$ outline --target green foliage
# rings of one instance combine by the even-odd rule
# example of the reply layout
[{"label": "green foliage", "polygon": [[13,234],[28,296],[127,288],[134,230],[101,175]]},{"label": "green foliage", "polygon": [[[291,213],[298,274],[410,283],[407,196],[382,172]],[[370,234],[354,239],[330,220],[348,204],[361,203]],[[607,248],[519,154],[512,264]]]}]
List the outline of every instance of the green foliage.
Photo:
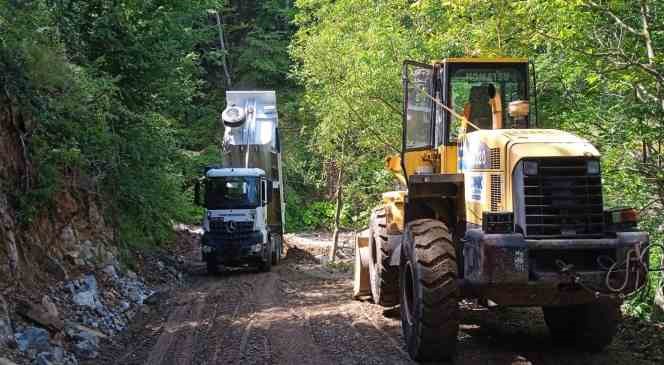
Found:
[{"label": "green foliage", "polygon": [[220,1],[117,2],[112,4],[102,0],[82,2],[32,1],[29,6],[14,2],[0,4],[1,46],[0,74],[8,96],[15,98],[23,115],[29,116],[22,128],[36,172],[29,190],[18,194],[19,219],[28,223],[33,215],[49,203],[51,194],[61,188],[68,175],[80,176],[77,188],[95,190],[104,196],[110,220],[118,225],[122,241],[127,244],[158,243],[169,237],[173,220],[186,218],[191,206],[188,194],[181,193],[187,171],[177,168],[191,162],[190,156],[181,152],[181,148],[202,145],[181,136],[198,137],[199,131],[188,132],[186,126],[200,121],[208,127],[214,118],[201,89],[204,83],[197,46],[217,34],[208,21],[207,9],[223,7]]},{"label": "green foliage", "polygon": [[286,214],[286,227],[289,232],[306,231],[318,229],[330,229],[334,215],[334,203],[327,201],[318,201],[308,202],[302,197],[294,192],[286,195],[286,203],[287,207]]}]

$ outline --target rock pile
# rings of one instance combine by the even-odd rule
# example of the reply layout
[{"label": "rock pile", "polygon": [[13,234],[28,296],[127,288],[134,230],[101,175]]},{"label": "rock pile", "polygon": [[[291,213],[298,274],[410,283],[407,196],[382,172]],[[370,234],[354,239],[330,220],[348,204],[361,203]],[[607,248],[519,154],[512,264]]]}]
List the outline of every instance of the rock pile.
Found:
[{"label": "rock pile", "polygon": [[69,365],[78,364],[78,360],[92,360],[97,358],[101,339],[113,336],[127,328],[129,322],[148,298],[156,294],[135,273],[128,271],[123,273],[114,265],[108,265],[95,273],[88,273],[79,278],[59,283],[52,287],[40,302],[19,302],[16,306],[16,312],[31,325],[17,327],[15,331],[11,325],[6,308],[0,301],[0,339],[4,339],[6,345],[10,346],[10,342],[36,365],[53,365],[58,364]]}]

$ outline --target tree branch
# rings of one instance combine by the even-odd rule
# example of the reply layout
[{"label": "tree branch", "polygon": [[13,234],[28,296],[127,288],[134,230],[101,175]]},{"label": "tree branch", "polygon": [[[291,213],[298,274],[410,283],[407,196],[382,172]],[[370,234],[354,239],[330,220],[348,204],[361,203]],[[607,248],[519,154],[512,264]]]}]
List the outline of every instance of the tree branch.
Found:
[{"label": "tree branch", "polygon": [[381,102],[390,109],[396,113],[399,114],[400,117],[403,118],[403,112],[380,96],[371,96],[370,95],[369,100],[379,101]]},{"label": "tree branch", "polygon": [[617,25],[631,33],[640,36],[644,34],[637,30],[623,21],[623,20],[610,10],[608,8],[601,6],[594,1],[590,0],[585,4],[590,7],[600,11],[612,18]]}]

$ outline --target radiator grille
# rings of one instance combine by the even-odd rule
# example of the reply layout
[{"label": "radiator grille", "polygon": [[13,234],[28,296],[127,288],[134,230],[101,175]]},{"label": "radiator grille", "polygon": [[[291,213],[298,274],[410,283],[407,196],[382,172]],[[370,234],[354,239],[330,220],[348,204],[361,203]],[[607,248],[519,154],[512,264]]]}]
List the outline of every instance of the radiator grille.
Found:
[{"label": "radiator grille", "polygon": [[235,221],[231,223],[230,221],[226,221],[215,219],[210,220],[210,231],[219,233],[238,233],[249,232],[253,231],[253,222],[249,221],[239,222]]},{"label": "radiator grille", "polygon": [[491,148],[490,151],[490,157],[491,169],[499,169],[501,168],[500,157],[500,148]]},{"label": "radiator grille", "polygon": [[544,158],[528,160],[538,162],[538,174],[533,176],[524,176],[523,186],[524,192],[526,234],[530,237],[566,237],[593,236],[602,235],[604,228],[601,175],[588,175],[586,166],[587,158]]},{"label": "radiator grille", "polygon": [[491,175],[490,179],[491,185],[491,211],[496,212],[500,210],[501,203],[502,189],[502,180],[500,175]]}]

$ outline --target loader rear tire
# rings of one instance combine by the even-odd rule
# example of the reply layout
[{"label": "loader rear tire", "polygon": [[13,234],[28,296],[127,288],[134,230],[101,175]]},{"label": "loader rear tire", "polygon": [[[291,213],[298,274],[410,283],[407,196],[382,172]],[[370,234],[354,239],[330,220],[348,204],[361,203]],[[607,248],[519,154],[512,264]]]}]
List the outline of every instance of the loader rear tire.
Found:
[{"label": "loader rear tire", "polygon": [[403,334],[410,356],[417,361],[435,361],[451,359],[455,355],[459,327],[457,273],[458,272],[455,249],[453,245],[451,235],[444,223],[436,220],[428,219],[419,219],[407,224],[404,234],[404,240],[402,244],[400,265],[401,307],[401,324]]},{"label": "loader rear tire", "polygon": [[544,318],[555,344],[572,345],[582,350],[592,352],[599,352],[611,343],[622,317],[619,303],[607,300],[600,301],[586,304],[560,307],[542,307]]},{"label": "loader rear tire", "polygon": [[370,220],[370,239],[371,259],[369,267],[370,277],[370,284],[372,296],[375,303],[385,307],[394,306],[399,303],[399,272],[398,267],[389,265],[392,250],[388,242],[385,208],[380,207],[373,210]]}]

